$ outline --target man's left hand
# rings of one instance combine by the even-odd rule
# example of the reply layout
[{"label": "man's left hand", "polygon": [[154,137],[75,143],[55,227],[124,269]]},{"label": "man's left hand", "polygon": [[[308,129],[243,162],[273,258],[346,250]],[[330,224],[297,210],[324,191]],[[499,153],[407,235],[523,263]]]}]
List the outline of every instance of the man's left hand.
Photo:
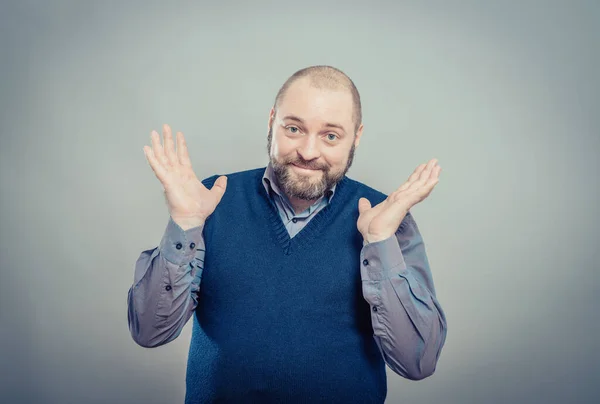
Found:
[{"label": "man's left hand", "polygon": [[358,200],[359,217],[357,221],[357,227],[366,242],[371,243],[384,240],[395,234],[406,214],[414,205],[422,201],[428,196],[439,181],[439,175],[442,169],[437,163],[437,159],[433,158],[428,163],[419,165],[404,184],[391,194],[383,201],[372,208],[369,200],[363,197]]}]

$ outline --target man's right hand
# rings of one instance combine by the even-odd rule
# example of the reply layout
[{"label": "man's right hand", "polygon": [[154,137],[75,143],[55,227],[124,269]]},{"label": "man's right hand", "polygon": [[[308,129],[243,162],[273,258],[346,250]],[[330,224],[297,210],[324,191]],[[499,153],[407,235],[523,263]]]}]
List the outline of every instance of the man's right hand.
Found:
[{"label": "man's right hand", "polygon": [[219,177],[210,190],[206,188],[194,173],[190,160],[184,137],[182,132],[177,132],[177,153],[175,149],[171,129],[167,124],[163,125],[164,149],[161,143],[159,134],[153,130],[151,134],[152,147],[144,146],[143,150],[147,160],[156,176],[163,186],[168,208],[172,219],[185,230],[204,224],[207,217],[214,212],[226,189],[227,177],[223,176]]}]

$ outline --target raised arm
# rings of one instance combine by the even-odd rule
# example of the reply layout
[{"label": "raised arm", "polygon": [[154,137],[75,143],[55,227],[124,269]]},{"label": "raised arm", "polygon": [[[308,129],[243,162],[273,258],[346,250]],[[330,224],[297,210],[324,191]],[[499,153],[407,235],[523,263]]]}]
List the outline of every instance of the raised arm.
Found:
[{"label": "raised arm", "polygon": [[159,246],[141,253],[135,265],[134,281],[128,293],[128,323],[131,334],[135,342],[144,347],[155,347],[168,343],[178,336],[197,305],[197,297],[203,265],[205,244],[202,233],[205,221],[212,213],[220,201],[225,191],[227,182],[225,176],[219,177],[210,190],[196,176],[192,168],[183,133],[177,132],[177,153],[169,125],[163,125],[164,149],[157,131],[151,132],[152,148],[144,145],[144,152],[148,162],[163,188],[170,215],[168,224]]}]

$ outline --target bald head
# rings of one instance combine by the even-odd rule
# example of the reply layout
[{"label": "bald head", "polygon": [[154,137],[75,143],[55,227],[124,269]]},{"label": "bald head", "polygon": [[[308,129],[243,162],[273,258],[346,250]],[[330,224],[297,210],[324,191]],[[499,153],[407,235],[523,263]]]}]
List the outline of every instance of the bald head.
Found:
[{"label": "bald head", "polygon": [[353,102],[353,114],[354,128],[355,134],[358,129],[362,121],[362,112],[359,92],[350,78],[340,70],[331,66],[322,65],[306,67],[298,71],[288,78],[278,92],[275,101],[273,108],[277,113],[280,104],[290,86],[299,79],[306,78],[312,87],[325,90],[338,91],[347,91],[351,93]]}]

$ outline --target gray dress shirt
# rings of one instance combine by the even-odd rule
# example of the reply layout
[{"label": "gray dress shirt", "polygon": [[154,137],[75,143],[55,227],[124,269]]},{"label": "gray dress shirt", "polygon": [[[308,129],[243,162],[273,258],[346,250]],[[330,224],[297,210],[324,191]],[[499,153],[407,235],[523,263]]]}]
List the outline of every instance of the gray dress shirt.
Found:
[{"label": "gray dress shirt", "polygon": [[[375,243],[365,243],[360,253],[363,298],[371,305],[371,319],[375,340],[386,363],[397,374],[408,379],[417,380],[430,376],[434,371],[447,334],[446,317],[437,299],[423,240],[411,213],[392,237]],[[197,294],[201,284],[204,254],[203,225],[185,231],[170,218],[158,247],[142,251],[135,264],[134,281],[128,293],[128,323],[131,334],[135,342],[144,347],[156,347],[174,340],[192,315],[198,303]],[[295,214],[288,199],[280,189],[269,163],[263,177],[263,183],[291,237],[297,234],[335,195],[335,187],[327,191],[325,195],[300,214]],[[183,244],[192,248],[181,248]]]}]

